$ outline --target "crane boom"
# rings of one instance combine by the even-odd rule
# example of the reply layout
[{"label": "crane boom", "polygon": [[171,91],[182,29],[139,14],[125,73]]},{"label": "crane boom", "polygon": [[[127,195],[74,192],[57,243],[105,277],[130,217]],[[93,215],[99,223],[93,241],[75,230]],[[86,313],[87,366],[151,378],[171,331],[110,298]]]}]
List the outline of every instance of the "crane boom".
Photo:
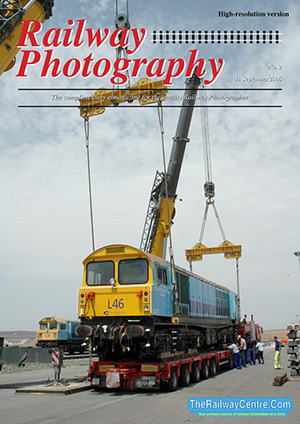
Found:
[{"label": "crane boom", "polygon": [[0,0],[0,76],[3,72],[12,68],[15,62],[15,57],[20,49],[17,46],[22,29],[22,20],[36,20],[42,23],[52,15],[52,8],[54,5],[54,0]]},{"label": "crane boom", "polygon": [[169,217],[174,217],[175,207],[176,192],[185,151],[186,144],[189,140],[188,135],[198,88],[200,81],[196,74],[196,69],[193,76],[186,80],[186,88],[184,94],[176,131],[175,135],[173,139],[173,144],[167,170],[168,194],[168,199],[166,196],[166,190],[161,173],[157,172],[152,189],[141,241],[140,248],[145,251],[160,257],[164,257],[164,244],[169,235],[172,221],[169,226],[168,213],[169,208]]}]

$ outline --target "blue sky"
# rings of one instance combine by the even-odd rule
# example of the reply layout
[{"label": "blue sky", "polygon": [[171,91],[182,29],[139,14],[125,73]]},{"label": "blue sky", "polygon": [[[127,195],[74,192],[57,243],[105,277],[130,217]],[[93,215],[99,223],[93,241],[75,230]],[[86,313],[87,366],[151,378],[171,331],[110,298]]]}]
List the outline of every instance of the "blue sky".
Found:
[{"label": "blue sky", "polygon": [[[209,108],[208,114],[212,155],[213,179],[216,185],[216,203],[227,238],[232,242],[243,246],[243,255],[240,261],[240,276],[242,313],[252,314],[266,328],[283,328],[299,314],[300,270],[294,251],[299,250],[299,173],[299,60],[298,49],[300,10],[297,1],[269,1],[263,2],[227,1],[225,10],[223,1],[163,1],[138,1],[130,0],[129,5],[131,28],[147,28],[147,38],[135,57],[188,59],[191,47],[199,50],[199,57],[225,59],[224,69],[213,88],[283,88],[280,92],[247,92],[249,98],[244,105],[281,104],[283,108]],[[36,329],[40,318],[51,315],[75,319],[77,312],[77,297],[82,277],[82,261],[91,251],[86,158],[83,123],[78,110],[73,108],[18,108],[19,104],[53,104],[52,94],[60,94],[56,88],[86,87],[89,95],[98,87],[111,87],[110,79],[84,78],[40,78],[41,65],[28,70],[28,79],[16,78],[21,59],[20,53],[14,68],[0,77],[1,133],[0,143],[1,247],[1,330]],[[154,108],[113,108],[90,120],[91,156],[95,221],[96,248],[113,243],[139,244],[155,171],[163,169],[157,113]],[[179,266],[188,267],[183,252],[198,241],[205,202],[203,189],[204,179],[200,111],[196,107],[190,131],[190,138],[178,188],[177,212],[173,232],[175,260]],[[160,45],[151,43],[151,32],[155,30],[260,30],[280,30],[281,44]],[[115,1],[64,0],[63,5],[56,0],[52,18],[43,25],[41,36],[50,28],[68,28],[68,19],[87,19],[86,27],[114,29]],[[220,256],[209,256],[194,265],[194,272],[236,291],[235,263]],[[63,61],[71,57],[85,58],[89,53],[114,60],[115,50],[106,43],[100,48],[59,48],[53,53]],[[164,115],[166,148],[168,157],[175,132],[179,109],[165,108]],[[289,12],[289,17],[218,18],[218,11]],[[203,242],[209,247],[223,242],[211,210]],[[47,92],[18,91],[18,88],[52,88]],[[282,82],[258,82],[259,78],[282,77]],[[175,87],[184,88],[184,75],[173,82]],[[233,92],[207,92],[207,94],[229,95]],[[120,2],[120,12],[126,12],[125,2]],[[229,103],[209,100],[210,105]],[[233,93],[245,95],[243,90]]]}]

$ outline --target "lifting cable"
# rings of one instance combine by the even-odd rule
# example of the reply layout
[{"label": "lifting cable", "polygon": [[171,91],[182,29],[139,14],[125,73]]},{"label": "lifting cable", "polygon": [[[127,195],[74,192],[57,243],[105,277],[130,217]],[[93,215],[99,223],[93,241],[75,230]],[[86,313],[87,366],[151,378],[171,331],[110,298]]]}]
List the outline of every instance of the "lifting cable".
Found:
[{"label": "lifting cable", "polygon": [[[201,247],[203,239],[205,227],[207,220],[208,210],[210,205],[212,205],[216,218],[221,234],[223,239],[224,245],[228,243],[215,203],[214,197],[215,195],[215,185],[212,178],[211,152],[210,147],[209,126],[208,121],[208,111],[206,105],[200,101],[200,110],[202,126],[203,149],[206,183],[205,181],[204,187],[205,197],[207,197],[205,209],[200,232],[199,243],[199,247]],[[239,272],[239,256],[237,253],[235,257],[236,261],[237,289],[238,301],[238,314],[240,317],[240,295]],[[190,258],[189,262],[190,266],[190,271],[192,271],[192,261]]]},{"label": "lifting cable", "polygon": [[[85,140],[87,155],[88,178],[89,190],[89,196],[90,218],[91,228],[92,248],[95,252],[95,242],[94,227],[93,208],[92,193],[91,170],[90,160],[89,141],[89,118],[87,115],[87,109],[84,112],[84,122]],[[116,28],[126,29],[125,28],[129,29],[130,25],[128,17],[129,17],[129,13],[128,0],[126,0],[127,6],[127,15],[121,14],[120,16],[118,12],[119,9],[118,4],[118,0],[116,0],[116,15],[115,22]],[[124,59],[127,59],[127,48],[118,47],[116,50],[116,55],[117,59],[121,59],[123,54]],[[128,85],[127,89],[130,87],[129,72],[127,69]]]},{"label": "lifting cable", "polygon": [[90,117],[86,116],[86,112],[85,110],[84,122],[85,140],[87,155],[88,178],[89,188],[89,195],[90,215],[91,229],[92,245],[93,253],[95,250],[95,242],[94,229],[93,210],[92,193],[91,172],[90,160],[89,147],[89,118]]},{"label": "lifting cable", "polygon": [[[126,4],[127,12],[126,11],[127,15],[128,20],[129,18],[129,11],[128,0],[126,0]],[[118,9],[118,0],[116,0],[116,16],[120,15],[119,14]]]},{"label": "lifting cable", "polygon": [[169,233],[169,248],[171,276],[172,283],[174,288],[173,292],[174,296],[174,304],[175,314],[179,313],[178,300],[178,290],[176,278],[175,265],[175,261],[173,247],[171,229],[171,223],[169,205],[169,197],[167,176],[166,163],[165,151],[164,134],[163,113],[163,109],[161,100],[158,94],[158,105],[157,107],[159,124],[160,128],[162,149],[163,164],[164,172],[163,170],[164,177],[165,193],[166,197],[167,213]]},{"label": "lifting cable", "polygon": [[[126,0],[126,15],[124,14],[119,14],[119,7],[118,0],[116,0],[116,12],[115,25],[117,29],[130,29],[129,14],[129,9],[128,0]],[[128,45],[125,47],[118,46],[116,49],[116,60],[122,59],[128,60],[128,55],[127,53]],[[128,68],[125,72],[127,79],[127,90],[129,89],[130,85],[130,79],[129,70]],[[121,39],[122,33],[121,31],[118,38]],[[115,84],[113,87],[113,92],[115,89]],[[129,96],[129,91],[127,94],[128,98]]]},{"label": "lifting cable", "polygon": [[204,187],[205,195],[207,198],[205,210],[201,228],[199,240],[200,246],[203,240],[205,227],[207,220],[208,210],[210,205],[212,205],[223,240],[224,243],[226,240],[226,238],[224,230],[221,223],[220,217],[217,211],[213,198],[215,195],[215,185],[212,180],[212,173],[211,156],[210,143],[207,107],[202,103],[200,110],[202,125],[203,150],[204,158],[205,173],[206,181]]}]

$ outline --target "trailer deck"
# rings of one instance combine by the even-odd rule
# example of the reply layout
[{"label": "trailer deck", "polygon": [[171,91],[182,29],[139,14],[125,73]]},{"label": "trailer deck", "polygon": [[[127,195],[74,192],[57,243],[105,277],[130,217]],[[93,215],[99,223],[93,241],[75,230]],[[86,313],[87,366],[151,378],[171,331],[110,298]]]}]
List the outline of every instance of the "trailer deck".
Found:
[{"label": "trailer deck", "polygon": [[89,373],[89,380],[93,388],[103,388],[127,390],[132,391],[139,388],[156,390],[163,389],[170,391],[175,391],[179,386],[186,387],[191,383],[197,383],[201,379],[205,379],[215,375],[220,367],[225,366],[229,368],[233,368],[233,358],[230,350],[223,350],[221,351],[212,351],[200,353],[196,355],[166,359],[161,361],[146,362],[138,361],[92,361]]}]

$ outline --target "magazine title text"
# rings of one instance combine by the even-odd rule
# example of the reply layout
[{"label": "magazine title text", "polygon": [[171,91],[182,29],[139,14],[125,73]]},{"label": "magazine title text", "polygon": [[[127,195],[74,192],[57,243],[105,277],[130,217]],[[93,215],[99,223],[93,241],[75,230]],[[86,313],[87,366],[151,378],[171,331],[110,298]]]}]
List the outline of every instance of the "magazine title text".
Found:
[{"label": "magazine title text", "polygon": [[[17,77],[28,77],[29,69],[41,63],[42,67],[40,76],[44,78],[49,77],[57,78],[62,75],[69,78],[73,78],[79,75],[85,78],[92,76],[99,78],[111,76],[110,82],[117,85],[127,84],[129,72],[132,78],[138,77],[143,68],[148,78],[165,78],[165,85],[172,86],[174,79],[184,75],[189,78],[197,66],[197,76],[203,78],[204,84],[208,86],[214,83],[223,69],[225,61],[221,58],[207,60],[198,57],[198,49],[189,50],[190,57],[187,61],[182,58],[154,58],[150,60],[145,58],[134,58],[146,39],[147,33],[146,28],[118,29],[112,31],[108,28],[100,29],[86,28],[86,19],[81,19],[77,21],[77,28],[73,28],[76,22],[72,20],[68,21],[69,28],[51,28],[41,36],[42,25],[39,21],[31,20],[23,20],[23,26],[18,45],[21,49],[22,57]],[[100,48],[106,44],[117,49],[126,49],[127,56],[113,61],[105,57],[95,58],[93,51],[85,57],[72,57],[65,60],[55,56],[54,49],[74,47],[79,48],[86,45],[90,48],[95,47]],[[129,36],[133,41],[129,44]]]}]

